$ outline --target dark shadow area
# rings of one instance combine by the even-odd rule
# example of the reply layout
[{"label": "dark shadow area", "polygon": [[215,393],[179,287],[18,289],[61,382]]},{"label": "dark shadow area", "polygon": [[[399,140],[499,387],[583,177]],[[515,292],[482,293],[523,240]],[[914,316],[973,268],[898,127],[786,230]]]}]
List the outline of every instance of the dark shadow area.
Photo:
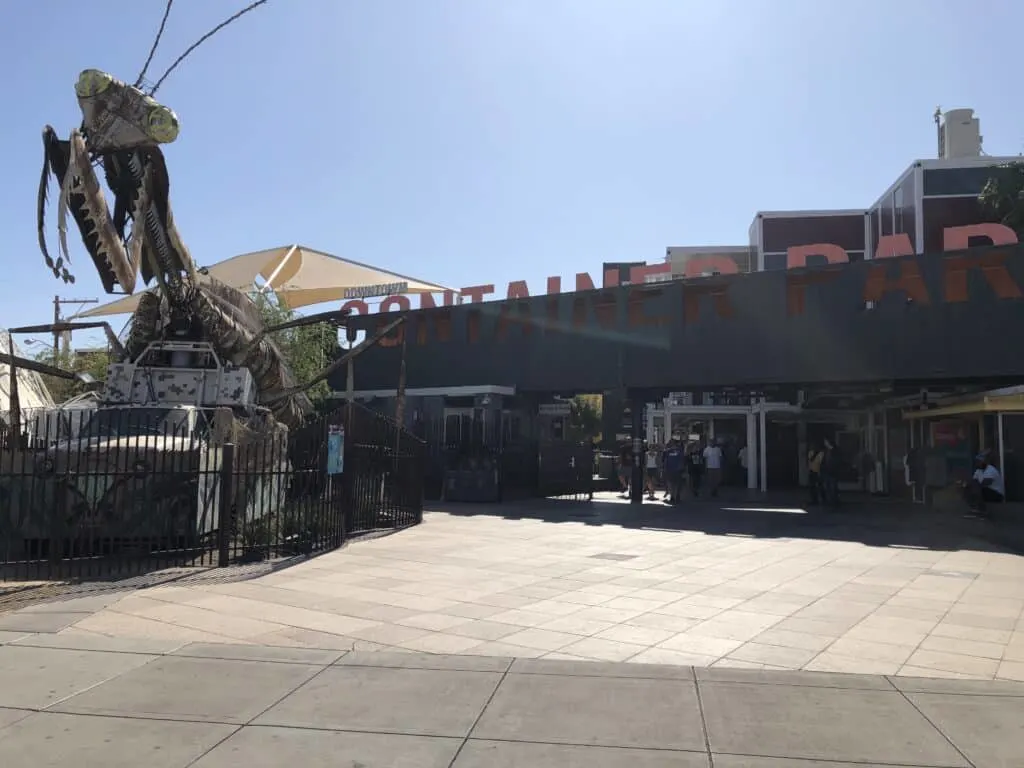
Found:
[{"label": "dark shadow area", "polygon": [[614,525],[626,528],[700,532],[709,535],[751,538],[804,539],[857,542],[874,547],[892,547],[946,551],[968,550],[1024,554],[1024,537],[1020,537],[1021,525],[1015,521],[970,519],[901,501],[866,496],[852,497],[836,508],[812,507],[803,495],[779,493],[759,494],[730,490],[716,498],[687,499],[674,507],[659,501],[646,501],[638,507],[613,494],[597,494],[592,502],[547,498],[497,504],[431,503],[429,510],[460,516],[495,516],[510,519],[532,519],[552,523],[581,523],[594,526]]}]

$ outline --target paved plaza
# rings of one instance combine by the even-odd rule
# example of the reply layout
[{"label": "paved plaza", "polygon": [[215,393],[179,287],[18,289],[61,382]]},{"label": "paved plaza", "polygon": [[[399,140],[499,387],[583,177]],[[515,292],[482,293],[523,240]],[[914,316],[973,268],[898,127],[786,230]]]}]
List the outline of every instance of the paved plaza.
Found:
[{"label": "paved plaza", "polygon": [[931,517],[900,509],[852,509],[823,515],[792,507],[703,502],[669,510],[660,505],[629,506],[610,496],[591,505],[547,503],[457,508],[428,514],[422,526],[392,536],[353,543],[342,550],[261,575],[246,569],[179,574],[173,583],[132,590],[92,584],[0,617],[0,767],[202,768],[303,766],[379,768],[620,768],[756,768],[868,766],[1024,766],[1024,559]]},{"label": "paved plaza", "polygon": [[702,503],[671,510],[657,504],[638,508],[610,501],[593,504],[452,507],[453,513],[427,513],[424,524],[396,535],[360,543],[248,581],[190,577],[171,584],[123,593],[102,593],[41,604],[0,618],[0,642],[101,644],[109,638],[145,638],[158,641],[273,645],[332,650],[388,651],[699,666],[1024,681],[1024,559],[943,527],[932,517],[911,518],[902,509],[809,514],[798,508]]}]

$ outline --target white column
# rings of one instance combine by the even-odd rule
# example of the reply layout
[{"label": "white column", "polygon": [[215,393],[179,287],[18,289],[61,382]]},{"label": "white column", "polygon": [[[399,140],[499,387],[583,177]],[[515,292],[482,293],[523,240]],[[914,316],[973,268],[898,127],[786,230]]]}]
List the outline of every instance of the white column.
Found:
[{"label": "white column", "polygon": [[757,445],[757,420],[752,408],[746,415],[746,431],[747,485],[748,489],[756,489],[758,486],[758,469],[760,452]]},{"label": "white column", "polygon": [[650,445],[653,441],[654,435],[655,410],[655,404],[648,404],[646,409],[647,413],[645,439]]},{"label": "white column", "polygon": [[760,489],[763,493],[767,491],[767,468],[766,445],[766,427],[767,421],[764,403],[762,402],[759,409],[759,446],[758,455],[760,470]]}]

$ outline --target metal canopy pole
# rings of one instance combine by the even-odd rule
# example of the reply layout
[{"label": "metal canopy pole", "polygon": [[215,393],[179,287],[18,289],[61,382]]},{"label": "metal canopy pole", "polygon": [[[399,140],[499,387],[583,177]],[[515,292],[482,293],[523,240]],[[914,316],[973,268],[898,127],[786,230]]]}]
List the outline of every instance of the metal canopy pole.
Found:
[{"label": "metal canopy pole", "polygon": [[644,398],[634,393],[630,393],[632,445],[633,451],[633,465],[631,474],[630,495],[630,502],[637,505],[643,503],[644,483],[643,477],[645,456],[643,449],[644,406],[645,406]]},{"label": "metal canopy pole", "polygon": [[753,408],[746,414],[746,458],[747,488],[751,490],[758,489],[758,470],[761,453],[757,444],[757,421]]}]

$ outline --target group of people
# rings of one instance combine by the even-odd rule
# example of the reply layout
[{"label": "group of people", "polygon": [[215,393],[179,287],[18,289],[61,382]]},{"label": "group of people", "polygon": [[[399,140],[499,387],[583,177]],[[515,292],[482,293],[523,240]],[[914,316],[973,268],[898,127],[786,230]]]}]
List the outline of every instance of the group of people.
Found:
[{"label": "group of people", "polygon": [[[723,450],[713,437],[706,444],[696,440],[685,442],[673,437],[665,446],[647,445],[644,450],[644,482],[648,500],[656,500],[656,491],[661,484],[664,488],[663,500],[669,503],[676,503],[681,500],[684,488],[688,488],[692,497],[697,498],[704,489],[711,497],[716,496],[722,481],[723,463]],[[618,475],[622,493],[628,496],[632,474],[633,460],[632,451],[625,447],[620,451]]]}]

